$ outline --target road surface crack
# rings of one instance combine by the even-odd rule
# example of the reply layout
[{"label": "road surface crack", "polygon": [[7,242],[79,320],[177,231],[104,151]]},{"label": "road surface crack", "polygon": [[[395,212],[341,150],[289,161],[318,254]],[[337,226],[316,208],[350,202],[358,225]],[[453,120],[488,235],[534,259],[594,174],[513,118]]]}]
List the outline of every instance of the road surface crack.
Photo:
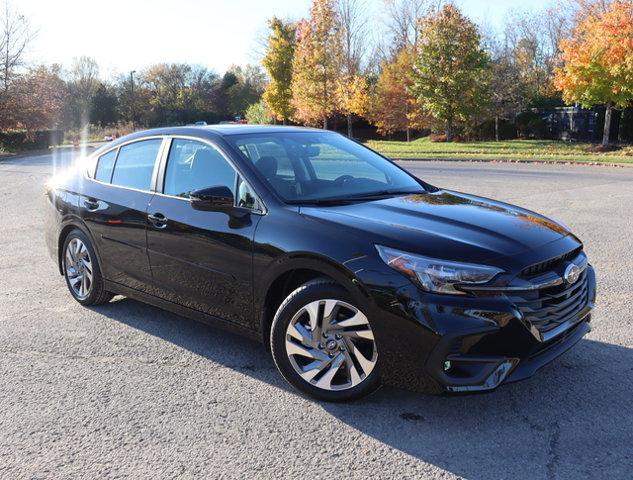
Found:
[{"label": "road surface crack", "polygon": [[546,466],[547,468],[547,479],[554,480],[556,477],[556,472],[558,464],[559,458],[558,451],[560,436],[560,427],[558,422],[554,422],[551,427],[551,431],[550,435],[548,453],[549,460]]}]

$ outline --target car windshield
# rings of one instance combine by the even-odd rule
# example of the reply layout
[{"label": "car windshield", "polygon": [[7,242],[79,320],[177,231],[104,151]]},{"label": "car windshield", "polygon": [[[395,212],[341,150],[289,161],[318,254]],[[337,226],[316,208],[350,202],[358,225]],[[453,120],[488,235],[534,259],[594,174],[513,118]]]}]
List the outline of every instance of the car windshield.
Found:
[{"label": "car windshield", "polygon": [[360,199],[374,196],[384,196],[402,193],[419,193],[425,191],[421,183],[407,173],[370,150],[341,135],[325,132],[277,132],[271,133],[229,136],[228,140],[252,163],[272,187],[288,203],[305,203]]}]

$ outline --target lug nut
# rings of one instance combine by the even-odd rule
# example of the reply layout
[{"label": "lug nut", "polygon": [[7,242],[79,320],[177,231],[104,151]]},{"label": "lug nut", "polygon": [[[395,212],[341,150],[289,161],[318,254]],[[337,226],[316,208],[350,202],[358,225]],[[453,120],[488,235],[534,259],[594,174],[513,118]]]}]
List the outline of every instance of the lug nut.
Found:
[{"label": "lug nut", "polygon": [[318,347],[319,349],[323,349],[325,347],[320,343],[319,342]]},{"label": "lug nut", "polygon": [[335,337],[338,341],[339,340],[343,337],[339,334],[336,334]]}]

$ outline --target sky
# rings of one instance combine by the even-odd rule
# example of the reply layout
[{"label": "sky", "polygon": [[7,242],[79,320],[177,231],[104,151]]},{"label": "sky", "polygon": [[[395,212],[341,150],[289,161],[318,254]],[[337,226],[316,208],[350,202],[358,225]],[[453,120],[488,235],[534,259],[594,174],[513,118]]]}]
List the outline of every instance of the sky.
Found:
[{"label": "sky", "polygon": [[[266,33],[266,20],[272,16],[295,19],[307,16],[311,0],[109,0],[105,2],[90,0],[8,0],[10,6],[27,17],[37,34],[28,51],[28,60],[32,63],[58,63],[69,67],[73,58],[84,55],[95,58],[101,67],[101,75],[106,78],[134,70],[140,70],[151,64],[161,62],[180,62],[204,65],[220,73],[233,64],[257,63],[262,51],[260,44]],[[455,0],[465,13],[478,22],[499,29],[510,10],[524,11],[539,10],[551,4],[551,0]],[[366,0],[373,25],[381,25],[380,10],[383,0]]]}]

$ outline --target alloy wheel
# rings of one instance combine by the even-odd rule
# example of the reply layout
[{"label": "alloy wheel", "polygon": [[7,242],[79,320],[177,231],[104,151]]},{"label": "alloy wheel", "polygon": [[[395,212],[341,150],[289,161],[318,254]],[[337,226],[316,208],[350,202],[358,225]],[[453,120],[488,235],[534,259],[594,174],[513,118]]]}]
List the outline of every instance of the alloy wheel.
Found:
[{"label": "alloy wheel", "polygon": [[343,301],[330,299],[324,299],[311,302],[299,310],[289,322],[286,332],[285,346],[290,363],[298,375],[311,384],[326,391],[345,390],[355,387],[366,379],[376,366],[377,352],[374,335],[367,317],[357,308]]},{"label": "alloy wheel", "polygon": [[70,286],[75,296],[80,299],[84,299],[89,296],[92,288],[93,280],[93,269],[92,260],[89,252],[85,244],[78,238],[73,238],[67,245],[65,253],[65,261],[64,263],[66,276]]}]

